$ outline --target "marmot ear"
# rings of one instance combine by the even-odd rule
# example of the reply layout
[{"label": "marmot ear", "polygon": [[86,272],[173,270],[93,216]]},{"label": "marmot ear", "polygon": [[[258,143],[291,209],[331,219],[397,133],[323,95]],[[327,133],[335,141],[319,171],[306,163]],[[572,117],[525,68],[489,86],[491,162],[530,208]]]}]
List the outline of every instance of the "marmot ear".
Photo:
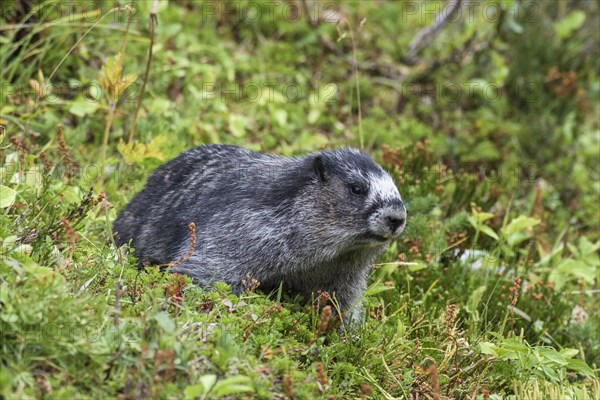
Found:
[{"label": "marmot ear", "polygon": [[313,164],[313,168],[316,175],[322,182],[326,182],[326,178],[325,169],[326,169],[324,161],[322,155],[316,155],[314,159]]}]

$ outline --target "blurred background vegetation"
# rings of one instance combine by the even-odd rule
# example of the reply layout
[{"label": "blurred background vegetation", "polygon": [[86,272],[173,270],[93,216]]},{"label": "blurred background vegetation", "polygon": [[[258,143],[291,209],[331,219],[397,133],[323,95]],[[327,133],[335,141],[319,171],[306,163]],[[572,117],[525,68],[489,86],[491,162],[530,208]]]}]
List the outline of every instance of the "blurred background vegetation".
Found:
[{"label": "blurred background vegetation", "polygon": [[[0,383],[3,397],[86,397],[316,398],[599,398],[600,312],[599,308],[600,188],[600,18],[598,1],[319,1],[147,1],[119,2],[19,0],[1,3],[2,139],[0,316],[2,343]],[[134,270],[135,262],[112,245],[110,226],[118,211],[140,190],[152,170],[185,149],[205,143],[228,143],[289,156],[331,147],[352,146],[368,151],[393,174],[410,211],[407,233],[389,249],[374,271],[366,300],[370,316],[356,335],[323,326],[319,309],[250,292],[238,299],[223,286],[206,293],[183,277]],[[148,17],[156,11],[157,25]]]}]

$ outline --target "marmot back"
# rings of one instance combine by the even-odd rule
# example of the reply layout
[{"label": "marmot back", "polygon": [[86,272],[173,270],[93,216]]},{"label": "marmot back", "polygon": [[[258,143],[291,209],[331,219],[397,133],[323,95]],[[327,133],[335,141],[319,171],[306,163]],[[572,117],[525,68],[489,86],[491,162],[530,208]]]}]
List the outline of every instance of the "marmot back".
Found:
[{"label": "marmot back", "polygon": [[205,145],[188,150],[158,169],[149,179],[145,187],[122,211],[113,226],[118,245],[131,242],[139,261],[166,264],[178,260],[190,247],[189,223],[194,222],[196,226],[196,248],[190,259],[169,271],[187,274],[199,285],[208,286],[217,281],[226,281],[238,295],[244,288],[242,282],[248,276],[260,282],[261,288],[268,290],[277,288],[282,281],[286,289],[307,296],[314,292],[325,291],[336,297],[344,312],[359,300],[366,287],[368,273],[373,262],[391,240],[399,235],[406,223],[406,210],[392,178],[366,154],[353,149],[325,151],[301,157],[284,157],[267,155],[228,145]]}]

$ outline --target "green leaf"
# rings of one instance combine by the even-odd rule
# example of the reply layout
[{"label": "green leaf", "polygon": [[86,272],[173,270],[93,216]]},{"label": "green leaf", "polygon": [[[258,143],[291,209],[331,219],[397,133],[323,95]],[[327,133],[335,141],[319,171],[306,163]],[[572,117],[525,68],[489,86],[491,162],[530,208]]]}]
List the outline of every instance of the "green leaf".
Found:
[{"label": "green leaf", "polygon": [[397,324],[396,333],[395,337],[400,338],[404,337],[404,333],[406,332],[406,327],[404,323],[403,323],[401,319],[398,319]]},{"label": "green leaf", "polygon": [[552,283],[554,286],[554,290],[559,293],[568,281],[569,280],[566,274],[562,272],[555,269],[550,272],[550,273],[548,277],[548,281]]},{"label": "green leaf", "polygon": [[582,261],[570,259],[565,259],[556,267],[556,271],[564,273],[573,277],[580,278],[590,283],[593,283],[595,279],[596,269],[593,265],[589,265]]},{"label": "green leaf", "polygon": [[43,187],[43,174],[41,166],[36,166],[26,171],[25,176],[23,183],[28,186],[34,189],[36,193],[40,193]]},{"label": "green leaf", "polygon": [[374,285],[368,288],[365,293],[365,296],[370,296],[386,291],[394,289],[394,287],[392,286],[387,286],[380,284],[378,285]]},{"label": "green leaf", "polygon": [[566,243],[567,247],[571,253],[573,257],[581,257],[579,249],[573,244],[571,243]]},{"label": "green leaf", "polygon": [[195,385],[187,386],[184,390],[184,395],[186,399],[194,399],[206,393],[206,390],[203,384],[197,384]]},{"label": "green leaf", "polygon": [[488,236],[492,237],[493,238],[497,241],[499,240],[499,238],[495,231],[490,227],[486,225],[481,225],[479,228],[480,231]]},{"label": "green leaf", "polygon": [[0,208],[6,208],[11,206],[14,202],[16,198],[16,191],[6,186],[2,185],[0,185]]},{"label": "green leaf", "polygon": [[117,149],[127,163],[141,164],[145,159],[154,158],[164,162],[167,158],[161,151],[168,143],[169,139],[167,135],[157,135],[149,143],[135,143],[133,146],[121,141],[117,145]]},{"label": "green leaf", "polygon": [[568,368],[583,375],[593,377],[595,376],[594,372],[584,361],[577,359],[571,359],[567,360],[567,368]]},{"label": "green leaf", "polygon": [[566,359],[569,359],[573,357],[579,353],[579,350],[570,348],[565,348],[560,351],[559,354]]},{"label": "green leaf", "polygon": [[517,353],[527,354],[530,352],[530,348],[525,341],[525,343],[514,339],[505,339],[503,343],[502,342],[502,347],[508,349]]},{"label": "green leaf", "polygon": [[283,127],[287,124],[288,118],[288,112],[282,109],[276,109],[272,114],[273,118],[277,123],[278,125]]},{"label": "green leaf", "polygon": [[239,115],[234,114],[230,114],[229,119],[229,129],[233,136],[240,138],[246,136],[246,126],[248,125],[248,121],[246,117]]},{"label": "green leaf", "polygon": [[167,333],[172,333],[174,332],[176,327],[174,323],[171,319],[168,313],[164,312],[160,312],[154,316],[154,318],[157,322],[160,327]]},{"label": "green leaf", "polygon": [[493,213],[483,212],[477,212],[477,211],[473,209],[472,212],[476,222],[478,223],[482,223],[489,219],[493,218],[494,214]]},{"label": "green leaf", "polygon": [[215,384],[217,380],[217,375],[213,374],[207,374],[199,377],[199,383],[194,385],[187,386],[184,390],[184,395],[186,399],[193,399],[207,394]]},{"label": "green leaf", "polygon": [[542,363],[548,363],[548,361],[562,366],[567,365],[567,360],[556,351],[555,349],[542,347],[542,348],[537,349],[538,354],[543,357]]},{"label": "green leaf", "polygon": [[475,228],[476,229],[478,229],[479,224],[475,218],[471,216],[470,215],[467,219],[471,226]]},{"label": "green leaf", "polygon": [[553,381],[557,383],[561,381],[556,372],[556,371],[549,366],[547,365],[539,365],[537,370],[541,370],[545,376],[549,378]]},{"label": "green leaf", "polygon": [[518,232],[509,236],[508,235],[507,242],[511,248],[522,242],[528,239],[530,236],[528,233],[524,232]]},{"label": "green leaf", "polygon": [[83,117],[87,115],[92,114],[97,110],[99,106],[98,101],[90,99],[86,99],[82,97],[77,97],[71,104],[68,110],[71,114],[81,117]]},{"label": "green leaf", "polygon": [[214,386],[217,381],[217,375],[213,374],[208,374],[201,376],[199,379],[200,383],[203,385],[207,392]]},{"label": "green leaf", "polygon": [[506,22],[507,26],[514,32],[518,34],[521,34],[524,30],[522,26],[516,22],[514,15],[513,16],[514,13],[509,12],[505,14],[507,15]]},{"label": "green leaf", "polygon": [[427,268],[427,265],[422,262],[417,260],[417,264],[415,265],[409,265],[408,268],[409,272],[414,272],[419,271],[423,269]]},{"label": "green leaf", "polygon": [[596,262],[598,259],[596,252],[600,249],[600,241],[596,241],[596,243],[591,243],[587,237],[585,236],[584,236],[580,238],[579,243],[579,248],[581,256],[594,255],[595,257]]},{"label": "green leaf", "polygon": [[473,291],[469,297],[466,308],[467,312],[472,313],[476,312],[483,296],[487,288],[488,287],[484,285],[477,288],[477,289]]},{"label": "green leaf", "polygon": [[544,266],[550,263],[551,260],[555,257],[561,254],[564,249],[564,244],[561,242],[556,246],[552,248],[551,252],[539,261],[537,265],[540,266]]},{"label": "green leaf", "polygon": [[40,266],[36,264],[24,264],[23,269],[32,276],[34,276],[37,278],[48,278],[54,276],[61,276],[56,274],[55,274],[54,270],[48,267]]},{"label": "green leaf", "polygon": [[251,378],[242,375],[238,375],[221,380],[215,384],[211,392],[212,397],[220,398],[226,396],[239,393],[246,393],[254,391]]},{"label": "green leaf", "polygon": [[481,353],[489,355],[491,355],[497,358],[498,356],[497,350],[498,348],[497,346],[490,342],[481,342],[480,341],[479,346]]},{"label": "green leaf", "polygon": [[317,121],[321,114],[321,110],[317,108],[312,108],[309,113],[307,119],[307,120],[311,125],[315,123]]},{"label": "green leaf", "polygon": [[561,39],[563,39],[569,36],[578,29],[583,26],[586,16],[584,12],[580,10],[575,10],[568,15],[560,21],[554,24],[554,29],[557,36]]},{"label": "green leaf", "polygon": [[538,225],[540,222],[540,220],[535,218],[527,217],[521,215],[513,220],[502,230],[505,236],[508,237],[518,232],[521,232],[528,228]]}]

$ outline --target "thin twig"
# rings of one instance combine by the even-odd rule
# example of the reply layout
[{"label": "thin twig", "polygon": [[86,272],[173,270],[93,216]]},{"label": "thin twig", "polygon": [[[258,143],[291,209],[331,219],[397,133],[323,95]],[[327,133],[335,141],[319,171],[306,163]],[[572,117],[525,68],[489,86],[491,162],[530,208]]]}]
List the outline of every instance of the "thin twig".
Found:
[{"label": "thin twig", "polygon": [[188,261],[195,251],[197,238],[196,231],[196,224],[192,221],[188,226],[190,233],[190,244],[188,248],[187,254],[181,253],[178,260],[170,263],[164,264],[159,264],[158,267],[167,267],[171,268],[173,267],[177,267]]},{"label": "thin twig", "polygon": [[146,68],[142,85],[133,118],[132,125],[131,124],[128,140],[128,144],[132,146],[136,125],[137,119],[145,91],[145,88],[149,77],[149,73],[153,56],[153,48],[155,37],[155,29],[158,22],[157,18],[158,0],[153,0],[149,21],[150,37],[150,42],[147,61]]},{"label": "thin twig", "polygon": [[414,62],[416,55],[423,50],[426,46],[432,42],[435,37],[448,23],[452,17],[462,4],[463,0],[451,0],[440,12],[435,15],[433,24],[427,27],[420,29],[409,44],[407,58],[409,60]]},{"label": "thin twig", "polygon": [[115,287],[115,295],[114,314],[113,319],[114,325],[117,330],[119,329],[119,318],[121,313],[120,308],[120,299],[122,294],[122,290],[121,289],[122,283],[120,279],[116,282]]},{"label": "thin twig", "polygon": [[[359,80],[359,72],[358,67],[356,63],[357,59],[357,48],[355,38],[351,28],[349,22],[347,21],[349,27],[351,31],[351,37],[353,48],[353,55],[355,62],[354,66],[355,82],[357,95],[358,115],[358,122],[359,138],[360,148],[364,150],[364,140],[362,126],[362,113],[361,98]],[[363,19],[357,31],[359,31],[366,20]]]},{"label": "thin twig", "polygon": [[102,150],[101,169],[101,173],[102,183],[105,179],[105,170],[106,156],[109,136],[112,123],[116,106],[115,104],[109,104],[109,112],[106,120],[103,138]]}]

